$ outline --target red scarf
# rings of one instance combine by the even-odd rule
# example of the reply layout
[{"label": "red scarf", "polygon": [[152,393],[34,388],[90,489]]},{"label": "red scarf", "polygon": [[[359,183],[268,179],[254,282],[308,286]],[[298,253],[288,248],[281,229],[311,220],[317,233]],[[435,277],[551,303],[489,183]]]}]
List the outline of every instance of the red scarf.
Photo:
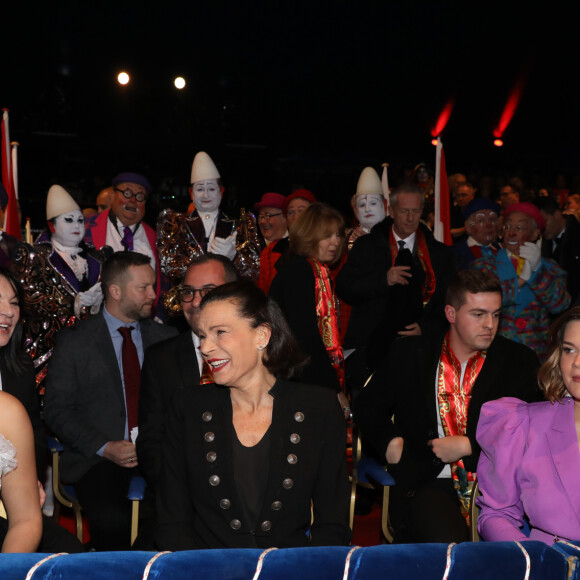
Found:
[{"label": "red scarf", "polygon": [[328,267],[315,258],[308,258],[308,261],[312,267],[315,279],[315,294],[317,321],[320,335],[338,379],[341,387],[344,391],[344,369],[343,364],[344,360],[339,331],[339,320],[335,297],[332,288]]},{"label": "red scarf", "polygon": [[[462,436],[466,435],[468,409],[473,386],[486,358],[486,351],[477,352],[472,358],[467,361],[462,383],[461,380],[461,365],[455,356],[449,344],[449,331],[443,342],[438,369],[437,384],[437,397],[442,426],[445,436]],[[469,525],[469,512],[472,484],[475,478],[475,473],[466,471],[463,460],[451,463],[451,470],[455,488],[459,496],[462,512]]]},{"label": "red scarf", "polygon": [[[425,281],[422,290],[424,308],[428,304],[434,293],[436,288],[436,279],[431,262],[426,239],[420,227],[416,232],[416,236],[417,254],[425,274]],[[393,229],[391,226],[390,235],[391,265],[394,265],[399,249],[393,233]]]}]

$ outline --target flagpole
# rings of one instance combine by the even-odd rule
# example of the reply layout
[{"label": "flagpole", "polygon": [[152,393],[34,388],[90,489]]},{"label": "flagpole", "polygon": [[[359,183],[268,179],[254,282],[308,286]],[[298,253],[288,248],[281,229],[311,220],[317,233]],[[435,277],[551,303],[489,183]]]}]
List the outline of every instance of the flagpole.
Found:
[{"label": "flagpole", "polygon": [[388,181],[388,173],[387,169],[390,165],[387,163],[382,163],[383,170],[381,180],[382,188],[384,197],[387,202],[387,207],[390,206],[390,191]]},{"label": "flagpole", "polygon": [[441,148],[442,146],[440,137],[438,135],[437,140],[436,151],[435,174],[434,203],[434,236],[436,240],[443,242],[444,238],[443,225],[441,219],[441,183],[440,179],[441,163]]},{"label": "flagpole", "polygon": [[17,151],[19,143],[14,140],[11,144],[11,174],[13,182],[14,190],[16,199],[19,199],[18,174]]},{"label": "flagpole", "polygon": [[[11,163],[10,148],[9,127],[8,114],[9,110],[3,107],[2,112],[1,134],[2,140],[0,148],[1,158],[2,182],[9,196],[10,188],[10,167]],[[5,212],[2,227],[5,231],[8,218],[8,212]]]}]

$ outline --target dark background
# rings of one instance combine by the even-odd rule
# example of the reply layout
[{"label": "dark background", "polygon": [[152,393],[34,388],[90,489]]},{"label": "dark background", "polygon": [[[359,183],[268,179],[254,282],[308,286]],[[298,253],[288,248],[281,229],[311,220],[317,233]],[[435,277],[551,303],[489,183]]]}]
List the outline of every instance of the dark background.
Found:
[{"label": "dark background", "polygon": [[[226,205],[250,207],[266,190],[286,194],[303,185],[349,214],[348,201],[363,166],[389,162],[391,183],[397,183],[419,160],[434,165],[435,148],[431,144],[431,130],[446,102],[454,98],[454,109],[442,136],[449,173],[466,172],[474,181],[491,174],[496,185],[509,176],[521,175],[530,186],[553,185],[556,175],[564,172],[572,188],[578,169],[578,11],[571,2],[541,6],[484,3],[359,1],[355,2],[212,1],[202,2],[61,2],[20,4],[17,8],[3,9],[0,106],[10,108],[11,139],[19,141],[19,187],[24,216],[32,216],[34,227],[43,225],[45,193],[53,182],[66,185],[82,204],[92,204],[97,193],[119,171],[140,171],[149,177],[156,189],[148,210],[151,223],[158,208],[170,204],[185,208],[191,163],[195,152],[205,149],[217,163],[226,187]],[[504,148],[493,147],[493,134],[511,90],[519,78],[525,83],[521,101],[504,136]],[[133,77],[130,86],[120,87],[115,80],[121,69]],[[173,88],[173,77],[181,74],[188,84],[182,92]]]}]

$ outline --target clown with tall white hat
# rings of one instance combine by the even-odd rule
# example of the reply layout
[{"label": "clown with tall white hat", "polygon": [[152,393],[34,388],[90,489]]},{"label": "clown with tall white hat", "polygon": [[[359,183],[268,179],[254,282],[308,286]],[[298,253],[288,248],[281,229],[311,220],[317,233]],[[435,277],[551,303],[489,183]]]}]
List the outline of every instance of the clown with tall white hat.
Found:
[{"label": "clown with tall white hat", "polygon": [[195,208],[190,214],[180,213],[167,209],[160,213],[157,225],[157,246],[162,271],[175,286],[180,282],[191,259],[205,253],[212,253],[222,255],[232,260],[240,276],[255,280],[258,276],[260,247],[255,220],[252,214],[247,213],[243,210],[239,220],[232,219],[219,210],[224,190],[219,171],[210,156],[205,151],[199,151],[193,161],[190,180],[190,194]]},{"label": "clown with tall white hat", "polygon": [[84,245],[85,225],[81,209],[69,193],[60,185],[52,185],[47,195],[46,212],[48,227],[38,238],[34,246],[22,243],[17,246],[14,257],[14,270],[23,285],[25,305],[29,311],[24,328],[27,352],[34,358],[37,375],[37,384],[41,383],[46,371],[46,364],[54,346],[55,335],[61,328],[74,324],[75,320],[97,313],[100,309],[103,297],[99,280],[102,264],[107,252],[95,250]]},{"label": "clown with tall white hat", "polygon": [[387,201],[384,195],[382,182],[374,168],[370,167],[365,167],[361,173],[358,181],[355,195],[351,199],[351,204],[354,214],[358,221],[359,225],[347,232],[348,249],[350,249],[355,240],[371,231],[372,227],[384,219],[386,215]]}]

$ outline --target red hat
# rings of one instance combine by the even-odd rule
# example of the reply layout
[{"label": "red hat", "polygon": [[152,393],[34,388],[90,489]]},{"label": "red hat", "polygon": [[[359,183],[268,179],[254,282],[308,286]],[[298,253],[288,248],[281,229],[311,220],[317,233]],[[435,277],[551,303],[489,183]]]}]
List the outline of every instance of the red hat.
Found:
[{"label": "red hat", "polygon": [[312,203],[316,203],[317,199],[311,191],[306,189],[297,189],[288,196],[286,197],[284,203],[283,210],[286,214],[289,203],[294,199],[298,198],[303,199]]},{"label": "red hat", "polygon": [[505,209],[503,215],[505,219],[511,214],[515,212],[521,212],[526,214],[534,219],[539,229],[542,230],[544,229],[546,224],[545,220],[541,214],[539,209],[533,204],[529,202],[522,202],[518,203],[511,204]]},{"label": "red hat", "polygon": [[266,193],[262,196],[261,200],[254,205],[254,208],[259,211],[261,209],[265,207],[271,207],[279,209],[284,209],[285,196],[281,194],[277,193]]}]

